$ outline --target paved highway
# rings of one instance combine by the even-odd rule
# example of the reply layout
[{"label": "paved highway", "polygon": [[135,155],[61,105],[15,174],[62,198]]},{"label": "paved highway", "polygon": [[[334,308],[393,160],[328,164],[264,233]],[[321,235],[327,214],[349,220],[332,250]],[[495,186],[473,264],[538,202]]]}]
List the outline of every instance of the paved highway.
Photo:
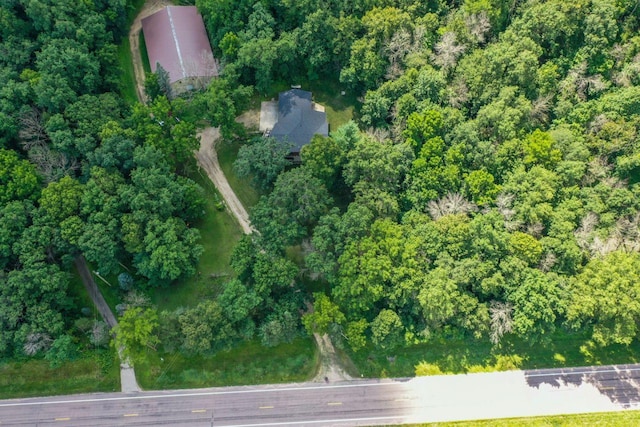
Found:
[{"label": "paved highway", "polygon": [[0,401],[0,426],[228,426],[326,426],[388,425],[415,422],[428,422],[623,410],[637,408],[640,403],[640,365],[618,365],[613,366],[442,376],[387,380],[371,380],[332,384],[295,384],[272,386],[234,387],[179,391],[95,394]]}]

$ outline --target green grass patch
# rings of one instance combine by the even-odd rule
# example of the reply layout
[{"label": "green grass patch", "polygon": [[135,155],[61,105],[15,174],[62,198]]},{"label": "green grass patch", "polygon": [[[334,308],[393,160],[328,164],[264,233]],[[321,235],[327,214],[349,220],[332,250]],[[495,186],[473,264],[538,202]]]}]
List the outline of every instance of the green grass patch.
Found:
[{"label": "green grass patch", "polygon": [[418,426],[449,427],[460,427],[473,426],[486,427],[490,426],[495,427],[572,427],[579,426],[589,427],[593,426],[606,427],[611,427],[636,426],[640,424],[640,411],[636,410],[632,411],[628,411],[584,414],[548,416],[489,420],[468,421],[443,423],[421,424]]},{"label": "green grass patch", "polygon": [[327,119],[330,126],[330,132],[336,131],[342,125],[355,118],[355,108],[359,104],[354,93],[347,92],[342,96],[342,89],[337,81],[314,81],[308,86],[313,93],[314,101],[324,106],[327,114]]},{"label": "green grass patch", "polygon": [[[444,373],[453,373],[482,372],[512,369],[516,367],[528,369],[598,365],[626,363],[637,363],[640,358],[634,346],[614,345],[603,348],[590,345],[588,337],[585,333],[574,333],[558,330],[550,338],[549,342],[542,345],[532,345],[516,339],[504,340],[501,349],[496,350],[488,340],[458,339],[436,340],[432,342],[401,349],[391,353],[385,353],[378,351],[371,346],[354,353],[349,351],[349,357],[353,360],[355,370],[352,375],[368,377],[406,377],[415,375],[415,366],[423,361]],[[514,358],[521,358],[521,363],[517,363]]]},{"label": "green grass patch", "polygon": [[74,304],[78,309],[79,314],[81,309],[85,307],[91,309],[91,317],[96,319],[100,317],[99,313],[87,291],[77,270],[74,265],[70,273],[71,275],[67,292],[68,296],[74,301]]},{"label": "green grass patch", "polygon": [[115,359],[115,354],[110,350],[98,350],[85,353],[76,360],[67,362],[58,368],[52,369],[47,361],[40,359],[33,359],[5,362],[0,362],[0,399],[24,397],[96,392],[119,391],[120,387],[119,363]]},{"label": "green grass patch", "polygon": [[218,159],[221,167],[230,185],[243,205],[248,210],[257,203],[262,193],[253,187],[249,178],[243,180],[237,176],[233,170],[233,163],[237,157],[238,150],[242,144],[238,141],[222,141],[217,147]]},{"label": "green grass patch", "polygon": [[151,73],[150,61],[148,55],[148,53],[146,47],[146,43],[144,38],[143,31],[140,31],[139,36],[138,34],[139,40],[139,45],[140,53],[142,61],[143,68],[145,73]]},{"label": "green grass patch", "polygon": [[160,310],[172,310],[178,307],[192,307],[204,299],[213,298],[223,283],[234,277],[234,273],[230,266],[230,258],[235,245],[242,235],[240,228],[233,217],[224,209],[219,210],[218,205],[221,199],[212,183],[203,173],[192,169],[188,176],[200,185],[205,191],[206,204],[204,218],[193,225],[200,230],[201,236],[200,243],[204,249],[197,266],[197,273],[192,277],[180,281],[166,288],[160,288],[153,291],[151,297],[153,303],[157,305]]},{"label": "green grass patch", "polygon": [[271,348],[265,348],[256,340],[242,343],[228,351],[222,351],[210,356],[187,356],[180,353],[165,354],[157,353],[149,354],[143,363],[136,364],[136,371],[140,385],[146,389],[196,388],[201,387],[296,382],[311,379],[317,370],[318,356],[312,337],[305,337],[294,340],[291,344],[284,344]]},{"label": "green grass patch", "polygon": [[129,104],[135,104],[137,101],[137,97],[135,85],[135,75],[131,55],[129,38],[125,36],[118,47],[118,60],[121,71],[120,84],[120,92],[125,101]]}]

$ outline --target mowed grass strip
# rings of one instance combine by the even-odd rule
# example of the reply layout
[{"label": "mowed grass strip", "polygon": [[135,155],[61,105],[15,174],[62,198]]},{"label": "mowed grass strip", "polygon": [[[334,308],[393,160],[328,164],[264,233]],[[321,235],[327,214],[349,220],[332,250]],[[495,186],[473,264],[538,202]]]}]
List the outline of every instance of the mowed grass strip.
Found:
[{"label": "mowed grass strip", "polygon": [[315,345],[310,337],[301,337],[288,344],[284,344],[270,348],[265,348],[256,340],[242,343],[227,351],[221,351],[209,356],[187,355],[180,353],[163,354],[159,353],[149,353],[143,362],[139,363],[136,368],[140,385],[146,389],[165,389],[276,383],[305,381],[313,377],[317,370],[319,359]]},{"label": "mowed grass strip", "polygon": [[[137,102],[137,97],[135,85],[135,77],[130,48],[130,43],[128,37],[128,31],[133,21],[143,7],[145,0],[133,0],[128,2],[127,7],[127,33],[123,35],[117,50],[118,60],[121,69],[120,86],[120,92],[125,101],[131,105]],[[146,56],[146,48],[145,53]]]},{"label": "mowed grass strip", "polygon": [[121,71],[120,82],[120,92],[125,101],[130,105],[134,104],[138,101],[135,86],[135,78],[130,49],[130,43],[128,37],[124,36],[117,50],[119,67]]},{"label": "mowed grass strip", "polygon": [[75,360],[67,362],[55,369],[50,368],[49,362],[41,359],[32,359],[0,362],[0,399],[80,393],[120,391],[119,365],[115,360],[115,354],[110,350],[105,350],[88,351]]}]

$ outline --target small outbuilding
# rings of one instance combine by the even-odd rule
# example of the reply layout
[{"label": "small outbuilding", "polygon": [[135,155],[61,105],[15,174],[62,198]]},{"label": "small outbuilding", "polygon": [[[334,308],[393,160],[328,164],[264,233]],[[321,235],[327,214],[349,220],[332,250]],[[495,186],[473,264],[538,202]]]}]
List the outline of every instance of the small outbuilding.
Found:
[{"label": "small outbuilding", "polygon": [[158,63],[169,73],[169,80],[174,93],[180,93],[191,89],[204,87],[212,78],[218,76],[218,65],[213,55],[202,17],[195,6],[168,6],[142,20],[142,27],[151,70],[156,73]]},{"label": "small outbuilding", "polygon": [[[328,136],[329,128],[324,107],[312,101],[312,93],[299,89],[292,89],[280,93],[277,104],[277,119],[274,124],[265,126],[261,121],[261,129],[267,135],[292,146],[289,157],[295,160],[299,160],[299,155],[302,147],[310,142],[314,135]],[[266,114],[270,116],[276,114]]]}]

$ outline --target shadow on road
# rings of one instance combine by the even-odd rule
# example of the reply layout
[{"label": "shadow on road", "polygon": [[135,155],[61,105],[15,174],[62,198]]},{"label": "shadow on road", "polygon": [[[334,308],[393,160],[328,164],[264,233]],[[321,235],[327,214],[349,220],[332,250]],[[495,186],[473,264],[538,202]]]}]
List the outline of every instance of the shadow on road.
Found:
[{"label": "shadow on road", "polygon": [[560,369],[545,369],[524,371],[527,384],[531,387],[540,388],[541,385],[550,385],[556,388],[563,386],[579,386],[584,383],[593,385],[601,394],[607,396],[612,402],[620,405],[625,408],[636,406],[635,402],[640,401],[640,365],[636,364],[624,365],[593,367],[583,367]]}]

